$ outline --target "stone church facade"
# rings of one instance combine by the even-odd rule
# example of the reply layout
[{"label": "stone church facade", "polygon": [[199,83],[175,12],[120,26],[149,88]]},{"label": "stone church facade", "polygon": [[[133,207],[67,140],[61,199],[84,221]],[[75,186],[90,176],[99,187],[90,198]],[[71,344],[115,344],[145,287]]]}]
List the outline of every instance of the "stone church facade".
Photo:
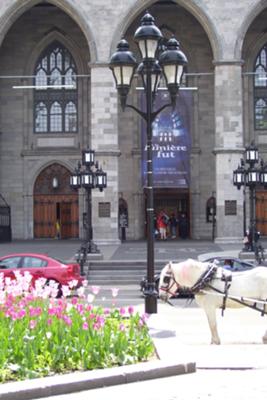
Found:
[{"label": "stone church facade", "polygon": [[[162,208],[178,216],[184,212],[188,218],[190,237],[194,239],[209,239],[214,235],[217,242],[240,241],[243,234],[244,220],[249,214],[244,215],[244,200],[249,195],[233,187],[232,172],[237,168],[246,146],[254,139],[263,159],[267,160],[267,83],[264,79],[267,67],[267,4],[260,0],[213,0],[46,0],[5,0],[0,5],[0,193],[11,210],[12,235],[13,239],[47,238],[55,236],[55,222],[60,219],[63,238],[84,238],[84,220],[86,209],[86,196],[82,189],[77,192],[69,187],[69,177],[75,170],[83,149],[90,148],[95,150],[96,158],[107,173],[108,185],[104,191],[92,190],[94,240],[98,243],[118,243],[120,239],[119,221],[122,210],[127,212],[126,238],[133,240],[144,238],[146,233],[145,192],[142,180],[142,128],[139,116],[131,110],[121,111],[111,71],[107,66],[121,36],[127,39],[133,52],[138,53],[132,37],[147,9],[165,36],[175,35],[188,59],[185,85],[191,94],[190,127],[189,181],[186,187],[155,187],[154,198],[156,213]],[[128,101],[135,105],[140,104],[139,83],[135,80]],[[208,208],[212,198],[216,198],[216,230],[211,222]],[[258,227],[267,235],[264,211],[257,207]],[[64,85],[57,88],[34,88],[43,82]],[[257,191],[264,205],[265,193],[262,189]]]}]

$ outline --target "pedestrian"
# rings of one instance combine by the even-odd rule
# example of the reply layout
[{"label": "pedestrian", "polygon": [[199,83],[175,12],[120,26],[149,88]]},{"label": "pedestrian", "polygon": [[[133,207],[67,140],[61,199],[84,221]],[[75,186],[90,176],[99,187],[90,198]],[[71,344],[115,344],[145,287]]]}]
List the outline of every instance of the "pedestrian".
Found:
[{"label": "pedestrian", "polygon": [[124,211],[120,213],[119,222],[120,227],[121,231],[121,240],[123,243],[126,239],[126,229],[128,226],[128,220],[127,213]]},{"label": "pedestrian", "polygon": [[171,238],[174,239],[176,238],[176,234],[177,226],[178,222],[176,217],[174,213],[172,213],[170,218],[169,220],[169,224],[170,228]]},{"label": "pedestrian", "polygon": [[179,234],[182,239],[186,239],[188,236],[188,221],[185,213],[182,213],[179,219]]},{"label": "pedestrian", "polygon": [[251,235],[249,230],[247,229],[243,240],[244,248],[243,250],[248,251],[250,251],[251,247]]},{"label": "pedestrian", "polygon": [[166,240],[167,238],[167,233],[166,235],[168,223],[169,222],[169,218],[165,212],[163,211],[161,211],[157,219],[157,224],[160,234],[160,239],[162,240]]},{"label": "pedestrian", "polygon": [[155,239],[158,239],[159,235],[159,231],[157,223],[157,217],[154,213],[153,222],[154,220],[154,235]]},{"label": "pedestrian", "polygon": [[60,228],[60,222],[61,221],[57,220],[55,226],[56,230],[56,234],[55,238],[58,239],[60,239],[61,235]]}]

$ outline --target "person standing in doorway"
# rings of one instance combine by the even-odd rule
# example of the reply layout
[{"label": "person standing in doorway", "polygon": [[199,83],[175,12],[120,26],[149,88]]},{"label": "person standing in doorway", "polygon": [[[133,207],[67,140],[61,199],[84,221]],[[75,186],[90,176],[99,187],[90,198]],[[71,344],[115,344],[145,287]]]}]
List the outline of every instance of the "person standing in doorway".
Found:
[{"label": "person standing in doorway", "polygon": [[182,213],[179,219],[179,234],[182,239],[186,239],[188,236],[188,221],[185,213]]},{"label": "person standing in doorway", "polygon": [[128,227],[128,220],[127,216],[126,211],[122,211],[120,214],[119,219],[119,223],[121,231],[121,240],[122,242],[126,241],[126,227]]},{"label": "person standing in doorway", "polygon": [[60,221],[57,219],[55,226],[56,230],[56,239],[60,239],[61,235],[60,228]]},{"label": "person standing in doorway", "polygon": [[157,224],[160,234],[160,239],[165,240],[167,239],[167,237],[166,233],[169,220],[169,218],[165,212],[163,211],[161,211],[157,219]]},{"label": "person standing in doorway", "polygon": [[171,238],[174,239],[176,238],[177,220],[177,218],[176,218],[174,213],[172,213],[170,218],[169,220],[169,224],[170,228]]}]

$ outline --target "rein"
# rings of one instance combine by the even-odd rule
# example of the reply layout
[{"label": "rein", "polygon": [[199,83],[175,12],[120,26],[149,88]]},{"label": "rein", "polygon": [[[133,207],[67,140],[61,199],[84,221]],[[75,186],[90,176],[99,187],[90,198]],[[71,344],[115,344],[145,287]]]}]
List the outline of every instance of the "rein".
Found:
[{"label": "rein", "polygon": [[[260,312],[262,316],[267,315],[266,307],[267,303],[267,301],[264,301],[256,299],[245,298],[241,297],[237,297],[229,295],[222,291],[208,284],[207,287],[213,290],[219,294],[220,295],[224,297],[224,303],[222,309],[222,315],[225,308],[226,299],[227,297],[231,300],[236,302],[244,306]],[[211,293],[204,290],[201,291],[205,294],[209,294],[210,295]],[[264,308],[259,308],[257,304],[262,304]],[[255,303],[253,304],[249,304],[248,301],[253,302]]]},{"label": "rein", "polygon": [[[167,274],[164,277],[164,281],[169,285],[167,286],[161,286],[160,289],[161,290],[171,295],[171,296],[175,296],[176,292],[171,290],[175,284],[176,286],[176,290],[179,286],[179,285],[175,279],[173,272],[171,270],[171,273]],[[172,306],[175,306],[168,300],[165,301]],[[170,285],[171,278],[173,281],[174,282]]]},{"label": "rein", "polygon": [[196,293],[205,288],[214,277],[217,271],[217,266],[214,264],[209,264],[208,267],[209,268],[205,271],[204,272],[197,281],[190,289],[191,292],[195,294]]}]

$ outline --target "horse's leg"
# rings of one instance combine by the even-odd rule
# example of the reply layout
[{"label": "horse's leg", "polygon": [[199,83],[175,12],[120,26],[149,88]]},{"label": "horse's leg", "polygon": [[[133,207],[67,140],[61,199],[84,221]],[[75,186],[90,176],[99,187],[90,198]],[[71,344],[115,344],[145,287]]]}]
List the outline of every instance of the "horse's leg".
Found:
[{"label": "horse's leg", "polygon": [[210,299],[206,298],[209,296],[196,296],[196,301],[204,310],[206,314],[208,320],[209,326],[211,333],[211,344],[215,344],[219,345],[220,343],[220,339],[218,334],[216,316],[216,306],[211,304],[211,299],[209,298]]},{"label": "horse's leg", "polygon": [[209,325],[211,332],[212,337],[211,338],[211,344],[215,344],[219,345],[220,343],[220,339],[218,333],[216,317],[216,309],[215,307],[211,308],[212,307],[206,307],[205,310],[207,317]]},{"label": "horse's leg", "polygon": [[267,344],[267,331],[266,331],[262,338],[263,343],[266,344]]}]

